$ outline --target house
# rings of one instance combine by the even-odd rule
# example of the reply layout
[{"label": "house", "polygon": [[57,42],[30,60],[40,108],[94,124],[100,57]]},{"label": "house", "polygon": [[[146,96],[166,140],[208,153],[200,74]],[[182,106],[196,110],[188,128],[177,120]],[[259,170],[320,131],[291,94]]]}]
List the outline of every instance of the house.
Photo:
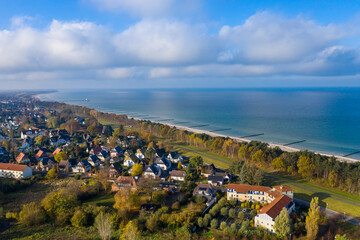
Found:
[{"label": "house", "polygon": [[170,161],[175,163],[182,162],[183,160],[182,156],[177,152],[176,151],[174,152],[169,152],[169,155],[168,153],[167,157]]},{"label": "house", "polygon": [[18,179],[19,178],[26,178],[32,176],[32,169],[29,167],[25,165],[14,164],[4,163],[0,163],[0,177],[10,178],[14,178]]},{"label": "house", "polygon": [[208,179],[208,183],[214,186],[219,186],[224,184],[224,178],[222,176],[218,176],[214,175],[213,176],[209,176]]},{"label": "house", "polygon": [[141,149],[140,148],[136,150],[138,151],[135,153],[135,154],[138,159],[140,159],[140,160],[145,158],[145,156]]},{"label": "house", "polygon": [[28,130],[21,131],[21,139],[25,139],[27,137],[34,138],[38,136],[40,131],[40,129],[36,128],[31,128]]},{"label": "house", "polygon": [[177,170],[173,170],[171,173],[170,177],[172,181],[184,181],[185,179],[186,172],[185,171]]},{"label": "house", "polygon": [[112,163],[109,170],[109,174],[111,177],[115,177],[121,174],[123,169],[122,168],[121,163],[119,162],[115,162],[113,163]]},{"label": "house", "polygon": [[76,165],[72,167],[72,172],[77,173],[85,173],[90,171],[92,167],[92,166],[87,160],[83,160],[81,161]]},{"label": "house", "polygon": [[23,139],[22,146],[22,148],[25,149],[30,148],[33,142],[31,138],[27,136]]},{"label": "house", "polygon": [[6,162],[8,160],[9,154],[4,147],[0,147],[0,162]]},{"label": "house", "polygon": [[133,166],[137,161],[136,157],[134,156],[136,155],[130,155],[132,156],[126,155],[124,161],[124,165],[127,166]]},{"label": "house", "polygon": [[130,149],[129,149],[125,151],[124,154],[125,157],[128,156],[134,155],[133,151]]},{"label": "house", "polygon": [[256,201],[264,203],[264,202],[268,202],[268,193],[266,193],[272,189],[270,187],[262,186],[255,186],[243,184],[228,184],[227,191],[227,200],[236,199],[239,201],[249,201],[251,202]]},{"label": "house", "polygon": [[27,164],[31,161],[30,160],[24,153],[20,153],[16,158],[16,162],[20,164]]},{"label": "house", "polygon": [[171,162],[167,159],[164,157],[160,158],[156,158],[155,163],[157,166],[163,170],[167,171],[170,170],[171,166]]},{"label": "house", "polygon": [[51,137],[50,138],[50,145],[53,146],[59,145],[63,145],[70,142],[70,140],[69,136],[53,136]]},{"label": "house", "polygon": [[70,171],[71,167],[68,160],[61,160],[59,163],[59,170],[60,172],[64,172],[68,173]]},{"label": "house", "polygon": [[269,203],[271,202],[280,195],[286,195],[292,199],[293,199],[293,189],[285,186],[275,186],[272,188],[265,186],[255,186],[243,184],[228,184],[227,191],[227,200],[233,199],[237,199],[239,201],[249,201],[251,202],[256,201],[264,203],[266,202]]},{"label": "house", "polygon": [[96,167],[100,165],[101,160],[95,155],[93,155],[89,156],[89,158],[87,159],[88,163],[90,163],[92,167]]},{"label": "house", "polygon": [[80,117],[75,117],[74,120],[78,122],[80,125],[84,125],[85,123],[85,119]]},{"label": "house", "polygon": [[255,227],[260,226],[266,229],[272,233],[276,233],[275,232],[274,228],[275,220],[278,216],[284,207],[285,208],[286,208],[290,214],[294,211],[295,207],[295,205],[292,198],[289,197],[281,194],[281,196],[280,196],[275,199],[270,203],[259,210],[259,214],[255,216]]},{"label": "house", "polygon": [[156,158],[161,158],[165,156],[166,154],[166,153],[165,149],[155,149],[155,153],[154,154]]},{"label": "house", "polygon": [[112,191],[118,191],[122,189],[126,189],[135,191],[137,190],[137,186],[136,181],[134,178],[135,177],[127,176],[119,176],[114,182],[112,185]]},{"label": "house", "polygon": [[38,160],[41,158],[47,157],[47,155],[43,150],[40,150],[36,153],[35,158]]},{"label": "house", "polygon": [[149,177],[154,179],[161,175],[161,169],[159,168],[154,164],[153,164],[149,166],[145,169],[144,173],[144,177]]},{"label": "house", "polygon": [[62,149],[58,147],[53,151],[52,155],[54,156],[58,153],[62,151]]},{"label": "house", "polygon": [[96,155],[102,151],[103,150],[101,146],[97,146],[93,148],[92,148],[89,153],[91,155]]},{"label": "house", "polygon": [[110,158],[110,156],[108,152],[104,150],[103,150],[97,154],[97,156],[100,160],[104,162],[109,160]]},{"label": "house", "polygon": [[193,192],[193,196],[202,196],[208,199],[209,200],[213,199],[215,196],[215,189],[209,184],[199,183],[195,188]]},{"label": "house", "polygon": [[120,157],[124,152],[124,150],[119,146],[116,147],[112,149],[110,154],[111,158],[113,158]]},{"label": "house", "polygon": [[45,157],[38,160],[38,167],[44,170],[48,170],[52,168],[53,165],[56,165],[56,162],[53,157]]},{"label": "house", "polygon": [[203,166],[202,169],[201,175],[202,175],[206,177],[211,176],[209,175],[213,175],[215,174],[217,169],[216,168],[214,164],[207,165],[207,164]]},{"label": "house", "polygon": [[[215,171],[217,172],[213,175],[216,176],[221,176],[223,179],[224,183],[226,182],[230,182],[232,180],[233,176],[231,173],[225,171],[223,172]],[[218,171],[218,168],[217,169]]]}]

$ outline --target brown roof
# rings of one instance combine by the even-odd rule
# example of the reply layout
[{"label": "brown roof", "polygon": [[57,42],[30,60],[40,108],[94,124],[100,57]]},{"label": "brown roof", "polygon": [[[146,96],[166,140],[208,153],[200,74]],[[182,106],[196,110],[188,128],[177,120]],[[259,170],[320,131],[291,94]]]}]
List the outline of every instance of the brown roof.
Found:
[{"label": "brown roof", "polygon": [[118,184],[118,183],[122,184],[131,185],[131,187],[136,187],[136,182],[134,178],[130,176],[119,176],[114,182],[114,184]]},{"label": "brown roof", "polygon": [[62,151],[62,149],[60,148],[56,148],[53,153],[53,157],[54,156],[58,153]]},{"label": "brown roof", "polygon": [[193,192],[193,195],[197,195],[195,194],[200,190],[204,191],[213,196],[215,192],[213,187],[211,187],[213,186],[209,184],[199,183],[195,188]]},{"label": "brown roof", "polygon": [[39,150],[35,156],[37,159],[41,158],[44,153],[44,151],[40,150]]},{"label": "brown roof", "polygon": [[23,171],[25,170],[27,166],[26,165],[12,164],[4,163],[0,163],[0,169],[7,170],[19,171]]},{"label": "brown roof", "polygon": [[270,187],[262,186],[255,186],[243,184],[228,184],[228,185],[227,189],[233,189],[238,193],[248,193],[250,191],[258,191],[265,192],[271,190],[271,188]]},{"label": "brown roof", "polygon": [[294,190],[289,187],[282,185],[278,186],[274,186],[273,188],[277,191],[279,192],[294,191]]},{"label": "brown roof", "polygon": [[24,153],[20,153],[16,158],[16,160],[19,164],[25,157],[26,159],[26,155]]},{"label": "brown roof", "polygon": [[292,203],[292,199],[284,195],[280,195],[282,196],[278,197],[275,199],[268,205],[261,208],[259,214],[265,214],[269,215],[273,219],[277,217],[283,208],[287,206],[291,201]]},{"label": "brown roof", "polygon": [[176,177],[184,177],[185,175],[185,171],[175,170],[174,169],[171,173],[171,176]]}]

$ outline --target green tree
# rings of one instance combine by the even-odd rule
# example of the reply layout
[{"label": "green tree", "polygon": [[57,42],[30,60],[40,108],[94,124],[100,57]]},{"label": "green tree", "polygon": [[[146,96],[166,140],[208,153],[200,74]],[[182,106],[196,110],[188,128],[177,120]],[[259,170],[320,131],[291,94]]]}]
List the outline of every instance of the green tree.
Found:
[{"label": "green tree", "polygon": [[234,218],[236,217],[236,210],[233,208],[232,207],[229,211],[229,217]]},{"label": "green tree", "polygon": [[191,157],[189,163],[190,164],[196,167],[196,168],[199,173],[199,169],[200,171],[203,164],[203,160],[201,156],[193,156],[195,157]]},{"label": "green tree", "polygon": [[72,226],[79,228],[84,227],[88,224],[86,213],[82,210],[81,211],[80,209],[76,211],[71,219],[71,222]]},{"label": "green tree", "polygon": [[216,229],[218,225],[218,223],[217,219],[212,219],[210,224],[211,228]]},{"label": "green tree", "polygon": [[39,146],[43,146],[45,142],[46,139],[45,138],[43,135],[40,135],[36,137],[35,140],[35,145]]},{"label": "green tree", "polygon": [[272,165],[274,169],[279,169],[283,170],[285,169],[285,165],[281,157],[276,157],[278,158],[274,158],[272,162]]},{"label": "green tree", "polygon": [[279,237],[283,238],[289,236],[291,232],[292,227],[291,225],[291,221],[288,210],[285,208],[284,207],[277,218],[276,216],[274,227],[275,231],[278,235]]},{"label": "green tree", "polygon": [[224,230],[227,226],[226,222],[224,220],[222,223],[221,221],[220,228],[222,230]]},{"label": "green tree", "polygon": [[261,170],[259,169],[258,168],[255,172],[254,176],[253,177],[253,184],[256,185],[261,185],[263,180],[263,174]]},{"label": "green tree", "polygon": [[111,239],[112,233],[112,222],[111,215],[109,214],[105,214],[102,212],[100,212],[95,219],[94,224],[95,228],[96,227],[101,238],[101,239],[106,240]]},{"label": "green tree", "polygon": [[57,153],[54,158],[55,158],[55,161],[59,163],[60,161],[64,160],[68,160],[68,157],[66,153],[62,151],[62,152]]},{"label": "green tree", "polygon": [[23,205],[22,209],[19,215],[19,218],[21,222],[27,226],[39,225],[45,222],[46,218],[46,214],[44,210],[39,205],[34,202],[31,203]]},{"label": "green tree", "polygon": [[131,221],[129,221],[127,225],[126,225],[122,234],[120,237],[120,240],[139,240],[141,237],[141,232],[139,231],[137,226]]},{"label": "green tree", "polygon": [[244,219],[244,214],[241,210],[238,214],[238,219],[241,221],[245,220]]},{"label": "green tree", "polygon": [[200,217],[199,217],[197,222],[199,227],[201,228],[204,227],[204,219]]},{"label": "green tree", "polygon": [[221,208],[220,212],[222,216],[227,217],[228,213],[228,209],[226,207],[222,207],[224,208]]},{"label": "green tree", "polygon": [[144,169],[143,165],[136,163],[135,163],[132,168],[132,176],[140,176],[143,172]]},{"label": "green tree", "polygon": [[345,235],[347,234],[342,235],[338,234],[335,236],[335,240],[352,240]]},{"label": "green tree", "polygon": [[124,130],[122,124],[120,127],[122,128],[116,128],[113,133],[112,136],[116,138],[119,138],[121,135],[122,137],[123,131]]},{"label": "green tree", "polygon": [[310,208],[308,214],[308,215],[306,218],[305,225],[306,223],[307,238],[311,240],[316,239],[318,233],[320,220],[320,208],[318,204],[318,197],[314,197],[311,202],[310,204]]}]

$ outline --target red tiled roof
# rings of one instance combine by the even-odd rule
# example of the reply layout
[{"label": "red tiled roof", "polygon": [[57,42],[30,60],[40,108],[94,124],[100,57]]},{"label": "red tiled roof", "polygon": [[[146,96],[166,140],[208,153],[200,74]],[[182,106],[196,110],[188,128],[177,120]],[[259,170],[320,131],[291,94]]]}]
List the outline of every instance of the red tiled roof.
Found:
[{"label": "red tiled roof", "polygon": [[281,192],[292,191],[294,190],[289,187],[282,185],[278,186],[275,186],[273,187],[276,191]]},{"label": "red tiled roof", "polygon": [[12,164],[4,163],[0,163],[0,169],[6,170],[19,171],[23,171],[25,170],[27,166],[26,165]]},{"label": "red tiled roof", "polygon": [[269,215],[273,219],[277,217],[283,208],[287,206],[291,201],[292,203],[292,199],[284,195],[280,195],[282,196],[278,197],[275,199],[268,205],[261,208],[259,214],[265,214]]},{"label": "red tiled roof", "polygon": [[62,151],[62,149],[60,148],[56,148],[53,153],[53,157],[54,156],[58,153]]},{"label": "red tiled roof", "polygon": [[41,156],[45,153],[41,150],[39,150],[35,156],[37,159],[41,158]]},{"label": "red tiled roof", "polygon": [[228,189],[233,189],[238,193],[248,193],[250,191],[256,191],[265,192],[271,190],[271,188],[270,187],[262,186],[255,186],[243,184],[228,184],[227,190]]}]

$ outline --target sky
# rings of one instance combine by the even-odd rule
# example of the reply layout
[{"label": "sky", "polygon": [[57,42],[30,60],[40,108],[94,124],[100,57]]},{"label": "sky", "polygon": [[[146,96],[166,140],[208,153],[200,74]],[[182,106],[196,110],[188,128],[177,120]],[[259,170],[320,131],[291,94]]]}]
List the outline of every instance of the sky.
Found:
[{"label": "sky", "polygon": [[77,0],[0,0],[0,83],[3,89],[119,88],[208,88],[275,87],[360,87],[360,2],[356,0],[277,1],[263,0]]}]

